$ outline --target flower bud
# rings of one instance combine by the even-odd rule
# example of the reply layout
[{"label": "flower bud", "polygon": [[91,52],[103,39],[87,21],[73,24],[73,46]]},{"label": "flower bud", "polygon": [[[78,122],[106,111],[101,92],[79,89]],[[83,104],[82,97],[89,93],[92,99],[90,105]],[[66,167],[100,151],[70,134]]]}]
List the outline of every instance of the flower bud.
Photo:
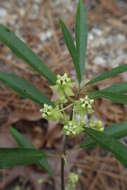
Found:
[{"label": "flower bud", "polygon": [[104,131],[104,127],[103,127],[101,119],[100,121],[99,119],[96,123],[96,129],[101,132]]},{"label": "flower bud", "polygon": [[101,120],[95,120],[91,119],[89,122],[89,127],[96,130],[101,132],[104,131],[104,128]]}]

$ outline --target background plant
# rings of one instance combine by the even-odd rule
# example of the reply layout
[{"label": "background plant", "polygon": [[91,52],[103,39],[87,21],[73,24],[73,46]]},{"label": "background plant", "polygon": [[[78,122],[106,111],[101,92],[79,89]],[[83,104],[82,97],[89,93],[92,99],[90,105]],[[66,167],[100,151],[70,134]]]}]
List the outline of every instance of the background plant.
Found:
[{"label": "background plant", "polygon": [[[79,1],[77,12],[75,28],[75,39],[74,41],[69,31],[61,19],[60,23],[65,41],[71,55],[77,75],[78,83],[78,94],[79,98],[81,89],[87,89],[93,84],[111,77],[117,76],[119,74],[127,70],[127,65],[122,65],[111,70],[91,80],[87,83],[85,85],[80,83],[83,81],[83,76],[85,69],[85,55],[87,44],[87,40],[86,19],[84,9],[81,1]],[[0,168],[15,166],[16,165],[33,164],[33,163],[40,164],[44,168],[52,175],[54,175],[47,161],[45,152],[35,150],[35,148],[14,129],[11,129],[11,133],[16,140],[20,146],[20,148],[12,149],[0,149]],[[91,146],[96,143],[103,147],[112,152],[121,163],[126,166],[127,161],[126,156],[126,147],[117,140],[126,135],[127,130],[126,128],[126,124],[121,124],[117,125],[114,125],[110,128],[105,129],[103,133],[98,132],[89,128],[85,128],[85,132],[91,137],[86,141],[81,144],[82,149],[86,147]],[[53,87],[56,83],[57,78],[46,65],[44,65],[38,56],[33,53],[23,42],[16,37],[14,33],[7,28],[0,24],[0,40],[8,46],[18,57],[22,59],[34,69],[46,78]],[[29,98],[36,102],[41,106],[44,104],[53,105],[53,103],[44,94],[31,84],[23,79],[15,75],[2,72],[0,72],[0,80],[16,91],[25,98]],[[126,83],[118,83],[120,84],[115,84],[105,89],[98,91],[86,91],[90,98],[94,99],[103,97],[112,100],[113,102],[126,104],[127,100],[126,91],[127,90]],[[62,155],[62,168],[65,159]],[[74,97],[77,101],[78,97]],[[23,153],[27,152],[27,154]]]}]

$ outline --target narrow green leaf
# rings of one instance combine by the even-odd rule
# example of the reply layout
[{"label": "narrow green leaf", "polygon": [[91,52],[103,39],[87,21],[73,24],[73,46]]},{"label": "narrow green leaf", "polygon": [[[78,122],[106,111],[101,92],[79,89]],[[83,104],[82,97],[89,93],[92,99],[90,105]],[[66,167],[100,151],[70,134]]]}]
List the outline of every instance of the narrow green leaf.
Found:
[{"label": "narrow green leaf", "polygon": [[0,148],[0,166],[1,170],[3,168],[12,167],[20,165],[26,165],[35,164],[43,157],[44,153],[41,151],[40,151],[33,149],[16,148]]},{"label": "narrow green leaf", "polygon": [[87,47],[87,22],[84,6],[82,2],[82,0],[79,0],[77,11],[76,18],[75,29],[76,45],[78,59],[78,63],[80,67],[81,78],[83,76],[85,68],[86,51]]},{"label": "narrow green leaf", "polygon": [[[127,136],[127,123],[125,122],[126,123],[113,124],[110,126],[106,128],[105,127],[104,133],[107,134],[116,139],[119,139],[124,137]],[[92,147],[96,145],[95,141],[91,138],[89,137],[88,139],[83,141],[80,146],[82,148],[88,148]]]},{"label": "narrow green leaf", "polygon": [[12,136],[16,141],[17,143],[20,147],[21,148],[30,148],[35,149],[35,148],[31,142],[22,135],[21,136],[21,132],[20,134],[16,129],[11,127],[10,130],[10,132]]},{"label": "narrow green leaf", "polygon": [[38,161],[40,162],[38,162],[41,168],[48,172],[49,175],[53,177],[54,175],[54,174],[53,170],[51,166],[46,158],[47,157],[43,157],[43,158]]},{"label": "narrow green leaf", "polygon": [[103,90],[99,90],[101,91],[95,91],[91,93],[90,97],[94,99],[101,98],[105,98],[110,100],[115,103],[118,103],[127,104],[127,95],[119,93],[108,92]]},{"label": "narrow green leaf", "polygon": [[[16,129],[12,128],[10,128],[10,132],[12,136],[16,141],[19,146],[23,148],[32,148],[36,150],[36,149],[32,143],[27,139],[23,137],[24,136],[20,134]],[[40,166],[46,170],[52,177],[53,175],[53,171],[46,158],[46,154],[45,151],[43,156],[39,162],[38,162]]]},{"label": "narrow green leaf", "polygon": [[85,128],[87,129],[85,130],[90,137],[95,140],[98,145],[103,148],[108,150],[108,151],[112,152],[113,155],[120,161],[122,165],[127,166],[127,147],[121,143],[117,140],[106,134],[102,132],[99,132],[95,130],[89,128]]},{"label": "narrow green leaf", "polygon": [[0,41],[4,43],[6,45],[12,50],[15,55],[22,59],[35,70],[45,77],[51,84],[55,84],[56,80],[56,76],[52,72],[42,61],[27,45],[14,34],[14,32],[13,32],[6,27],[1,24],[0,25]]},{"label": "narrow green leaf", "polygon": [[127,93],[127,82],[122,82],[124,83],[120,83],[114,84],[108,87],[103,89],[103,91],[107,92],[118,93]]},{"label": "narrow green leaf", "polygon": [[36,102],[41,105],[45,104],[44,103],[48,104],[52,104],[52,102],[38,89],[29,82],[25,80],[24,79],[17,76],[16,75],[3,72],[0,72],[0,80],[9,87],[16,91],[18,93],[22,96],[26,98],[28,98]]},{"label": "narrow green leaf", "polygon": [[102,74],[96,77],[89,81],[86,85],[93,84],[98,82],[109,78],[114,77],[122,73],[127,71],[127,64],[126,64],[119,66],[112,69],[106,72],[105,72]]},{"label": "narrow green leaf", "polygon": [[80,69],[77,59],[77,53],[76,49],[72,36],[70,32],[62,20],[61,19],[59,20],[63,35],[64,39],[65,42],[72,58],[73,62],[77,75],[77,76],[79,83],[81,82],[81,78]]}]

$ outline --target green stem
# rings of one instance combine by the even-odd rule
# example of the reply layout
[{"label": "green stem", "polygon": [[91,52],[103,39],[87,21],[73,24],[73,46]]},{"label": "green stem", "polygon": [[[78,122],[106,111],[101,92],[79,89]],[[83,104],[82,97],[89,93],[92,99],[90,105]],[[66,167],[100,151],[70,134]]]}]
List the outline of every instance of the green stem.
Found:
[{"label": "green stem", "polygon": [[[61,164],[61,190],[65,190],[65,164],[66,150],[66,144],[67,138],[65,135],[63,138],[63,144],[62,142],[63,146],[62,149]],[[72,120],[74,112],[74,110],[72,110],[70,116],[70,120]],[[80,84],[79,86],[77,98],[78,99],[80,95]],[[72,106],[74,102],[75,101],[69,98],[70,101],[72,101]],[[61,106],[61,109],[64,113],[63,107],[64,106]]]},{"label": "green stem", "polygon": [[73,106],[73,103],[72,103],[67,106],[61,109],[60,111],[64,111]]},{"label": "green stem", "polygon": [[65,171],[64,170],[65,166],[65,162],[66,148],[66,136],[64,136],[63,139],[63,146],[61,160],[61,190],[65,190],[65,175],[64,177]]}]

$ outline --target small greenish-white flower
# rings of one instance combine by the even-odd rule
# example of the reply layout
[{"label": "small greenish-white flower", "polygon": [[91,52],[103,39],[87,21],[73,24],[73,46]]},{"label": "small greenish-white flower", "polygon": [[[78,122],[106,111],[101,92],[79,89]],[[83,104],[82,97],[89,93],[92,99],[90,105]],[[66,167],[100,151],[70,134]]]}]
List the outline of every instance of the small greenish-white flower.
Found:
[{"label": "small greenish-white flower", "polygon": [[82,131],[83,133],[83,129],[84,130],[82,126],[79,125],[77,121],[73,120],[75,121],[69,121],[65,126],[64,124],[63,130],[63,134],[67,136],[72,136],[79,135]]},{"label": "small greenish-white flower", "polygon": [[68,178],[70,183],[75,184],[78,182],[79,178],[79,177],[76,173],[72,172],[70,172],[69,177],[70,178]]},{"label": "small greenish-white flower", "polygon": [[62,116],[61,112],[60,111],[58,106],[54,107],[50,105],[44,104],[44,106],[40,111],[42,114],[42,118],[51,120],[55,121],[59,121],[59,120]]},{"label": "small greenish-white flower", "polygon": [[80,100],[81,108],[85,110],[84,111],[88,114],[94,113],[93,112],[93,107],[92,107],[94,102],[95,101],[87,96],[84,97],[86,98],[81,98]]},{"label": "small greenish-white flower", "polygon": [[63,76],[59,75],[57,75],[56,85],[52,86],[52,88],[53,90],[58,92],[58,101],[62,103],[66,103],[67,101],[67,97],[70,97],[74,95],[73,90],[72,90],[74,86],[74,83],[68,76],[66,72]]},{"label": "small greenish-white flower", "polygon": [[76,112],[83,116],[83,115],[88,114],[92,114],[94,112],[93,107],[94,100],[90,98],[87,96],[83,97],[85,98],[80,98],[77,102],[76,100],[75,107],[76,108],[74,108]]},{"label": "small greenish-white flower", "polygon": [[79,177],[76,173],[72,172],[70,172],[68,177],[68,181],[67,185],[66,190],[74,190],[75,189],[79,179]]}]

